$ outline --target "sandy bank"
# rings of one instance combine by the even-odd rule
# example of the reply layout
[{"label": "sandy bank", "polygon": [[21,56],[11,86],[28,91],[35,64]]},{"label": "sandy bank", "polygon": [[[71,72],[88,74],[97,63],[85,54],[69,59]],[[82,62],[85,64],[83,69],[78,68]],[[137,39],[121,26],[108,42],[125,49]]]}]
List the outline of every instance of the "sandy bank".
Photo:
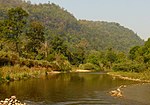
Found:
[{"label": "sandy bank", "polygon": [[94,70],[86,70],[78,69],[73,72],[92,72]]},{"label": "sandy bank", "polygon": [[139,82],[141,82],[150,83],[150,80],[144,80],[132,78],[127,76],[123,76],[118,74],[114,74],[111,72],[110,74],[109,72],[106,74],[113,76],[113,77],[117,77],[121,79],[134,81]]}]

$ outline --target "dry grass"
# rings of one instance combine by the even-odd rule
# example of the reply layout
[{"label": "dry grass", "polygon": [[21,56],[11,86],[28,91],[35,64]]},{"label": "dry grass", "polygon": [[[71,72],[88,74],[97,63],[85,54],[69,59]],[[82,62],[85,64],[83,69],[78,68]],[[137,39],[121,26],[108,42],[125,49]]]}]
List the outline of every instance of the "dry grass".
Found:
[{"label": "dry grass", "polygon": [[14,65],[16,66],[7,66],[0,68],[0,73],[2,81],[3,80],[9,81],[18,80],[25,79],[33,77],[38,77],[42,75],[46,75],[45,74],[47,70],[45,69],[40,68],[38,69],[33,68],[29,68],[25,66],[21,67],[18,65]]},{"label": "dry grass", "polygon": [[120,78],[125,79],[136,81],[145,82],[150,82],[150,70],[146,70],[146,71],[138,73],[132,72],[124,72],[120,71],[114,72],[110,72],[107,74],[113,75],[111,76],[116,76]]}]

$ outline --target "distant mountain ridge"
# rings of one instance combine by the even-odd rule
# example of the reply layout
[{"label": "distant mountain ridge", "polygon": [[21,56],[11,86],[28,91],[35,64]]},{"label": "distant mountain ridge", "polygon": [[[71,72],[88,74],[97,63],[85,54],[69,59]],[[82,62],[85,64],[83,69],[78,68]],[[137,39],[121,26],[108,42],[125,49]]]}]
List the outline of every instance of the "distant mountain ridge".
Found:
[{"label": "distant mountain ridge", "polygon": [[30,21],[35,20],[41,21],[45,26],[46,27],[45,36],[49,43],[51,41],[52,37],[58,35],[62,37],[70,47],[75,46],[80,43],[82,43],[83,47],[87,49],[88,50],[104,50],[110,48],[112,48],[121,51],[129,51],[130,48],[134,46],[141,45],[145,42],[135,33],[131,30],[120,25],[121,24],[110,22],[92,21],[82,20],[78,20],[71,14],[64,9],[53,3],[38,4],[31,4],[31,2],[27,2],[20,0],[0,0],[0,19],[6,18],[6,11],[10,8],[17,7],[15,6],[20,6],[28,12],[30,16]]}]

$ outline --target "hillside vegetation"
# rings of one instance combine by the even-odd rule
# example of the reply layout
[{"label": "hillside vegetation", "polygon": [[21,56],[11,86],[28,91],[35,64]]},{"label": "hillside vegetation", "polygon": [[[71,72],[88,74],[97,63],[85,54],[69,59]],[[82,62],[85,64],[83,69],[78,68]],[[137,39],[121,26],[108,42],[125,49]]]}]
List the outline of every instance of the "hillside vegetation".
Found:
[{"label": "hillside vegetation", "polygon": [[2,18],[6,17],[7,10],[13,7],[20,6],[25,10],[26,10],[29,15],[30,22],[31,21],[39,20],[45,27],[45,36],[48,43],[50,46],[51,39],[55,36],[60,36],[65,42],[69,43],[68,47],[72,48],[72,46],[75,46],[80,43],[85,43],[83,47],[87,50],[105,50],[109,48],[112,48],[118,50],[128,52],[131,46],[132,47],[136,45],[142,45],[144,41],[140,39],[137,34],[136,35],[133,31],[126,28],[117,23],[106,22],[96,21],[79,20],[79,21],[71,14],[64,9],[59,7],[58,5],[52,3],[40,4],[39,5],[35,4],[31,4],[31,2],[26,2],[19,0],[0,0],[0,18]]},{"label": "hillside vegetation", "polygon": [[[102,71],[109,70],[128,72],[142,72],[149,71],[150,55],[150,40],[146,41],[144,45],[144,40],[141,40],[139,36],[131,30],[122,26],[118,23],[110,22],[96,21],[78,20],[71,14],[64,9],[55,4],[51,3],[41,4],[31,4],[31,2],[27,2],[19,0],[0,0],[0,77],[7,79],[14,79],[16,78],[14,74],[20,73],[19,79],[23,77],[32,77],[32,74],[37,75],[41,73],[40,69],[41,70],[47,71],[51,71],[55,70],[68,72],[74,67],[78,67],[81,69]],[[33,70],[34,72],[30,71]]]}]

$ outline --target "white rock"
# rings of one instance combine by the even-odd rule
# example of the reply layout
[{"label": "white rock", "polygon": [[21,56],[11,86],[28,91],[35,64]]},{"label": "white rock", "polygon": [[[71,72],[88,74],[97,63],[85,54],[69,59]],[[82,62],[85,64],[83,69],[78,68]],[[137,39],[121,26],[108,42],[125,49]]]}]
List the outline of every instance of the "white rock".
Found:
[{"label": "white rock", "polygon": [[5,101],[9,101],[8,97],[7,99],[6,97]]},{"label": "white rock", "polygon": [[16,96],[11,96],[11,99],[15,100],[16,98]]},{"label": "white rock", "polygon": [[3,103],[4,105],[9,103],[7,102],[9,101],[4,101]]},{"label": "white rock", "polygon": [[7,104],[10,105],[11,105],[11,103]]}]

